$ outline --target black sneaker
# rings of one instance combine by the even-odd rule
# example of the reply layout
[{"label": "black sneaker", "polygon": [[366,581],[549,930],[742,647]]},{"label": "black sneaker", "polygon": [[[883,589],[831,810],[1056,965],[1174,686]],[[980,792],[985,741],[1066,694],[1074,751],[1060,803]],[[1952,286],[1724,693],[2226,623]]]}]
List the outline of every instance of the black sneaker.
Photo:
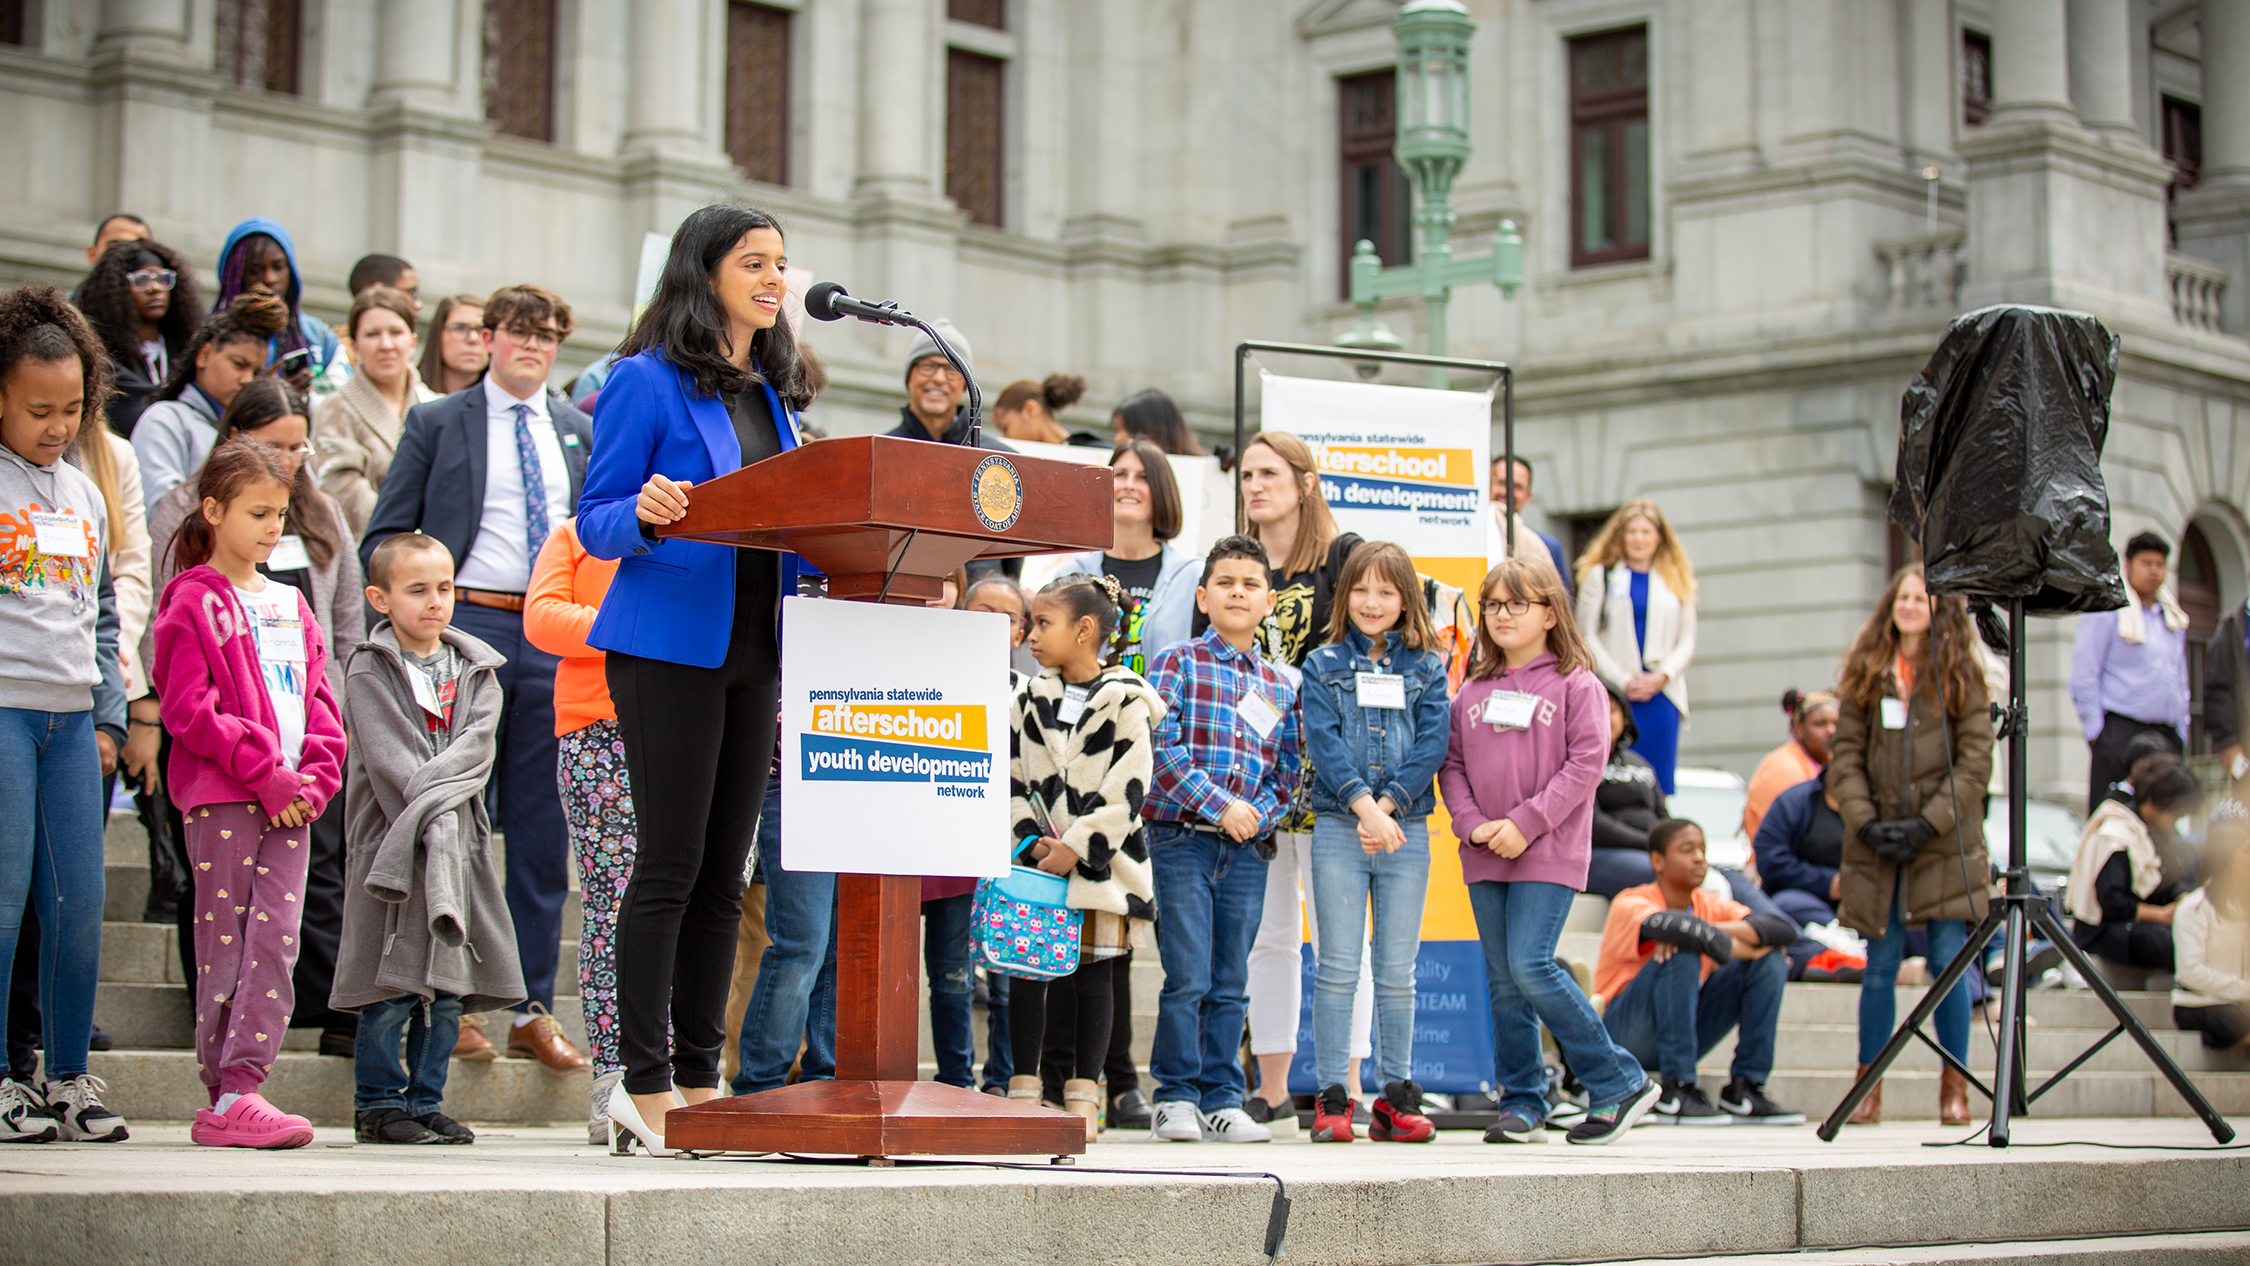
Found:
[{"label": "black sneaker", "polygon": [[1260,1095],[1250,1095],[1241,1107],[1251,1121],[1267,1127],[1274,1137],[1296,1137],[1299,1129],[1299,1121],[1293,1102],[1277,1107],[1270,1104]]},{"label": "black sneaker", "polygon": [[115,1045],[114,1038],[96,1026],[91,1029],[88,1050],[96,1052],[107,1052],[113,1050]]},{"label": "black sneaker", "polygon": [[332,1030],[323,1030],[318,1039],[318,1055],[330,1057],[354,1058],[356,1053],[356,1034]]},{"label": "black sneaker", "polygon": [[448,1144],[471,1144],[476,1138],[472,1130],[439,1111],[433,1111],[415,1119],[427,1130],[439,1136],[439,1141]]},{"label": "black sneaker", "polygon": [[1717,1106],[1743,1124],[1758,1125],[1800,1125],[1806,1123],[1805,1115],[1777,1104],[1766,1097],[1763,1084],[1741,1076],[1735,1076],[1721,1095]]},{"label": "black sneaker", "polygon": [[1655,1078],[1644,1078],[1644,1086],[1624,1100],[1590,1110],[1586,1119],[1569,1131],[1566,1137],[1569,1143],[1584,1145],[1605,1145],[1614,1142],[1639,1123],[1662,1095],[1664,1089]]},{"label": "black sneaker", "polygon": [[1139,1089],[1133,1089],[1114,1097],[1110,1103],[1108,1122],[1109,1127],[1115,1129],[1148,1129],[1152,1126],[1153,1110],[1149,1102]]},{"label": "black sneaker", "polygon": [[440,1144],[448,1141],[400,1108],[387,1107],[354,1112],[354,1136],[356,1142],[366,1144],[398,1144],[407,1145]]},{"label": "black sneaker", "polygon": [[1662,1092],[1650,1115],[1659,1123],[1683,1126],[1720,1126],[1731,1124],[1732,1118],[1715,1107],[1700,1087],[1693,1083],[1683,1083],[1665,1075],[1660,1080]]},{"label": "black sneaker", "polygon": [[1501,1115],[1496,1123],[1484,1132],[1483,1141],[1488,1144],[1541,1144],[1547,1141],[1547,1132],[1542,1123],[1529,1119],[1519,1111],[1509,1111]]}]

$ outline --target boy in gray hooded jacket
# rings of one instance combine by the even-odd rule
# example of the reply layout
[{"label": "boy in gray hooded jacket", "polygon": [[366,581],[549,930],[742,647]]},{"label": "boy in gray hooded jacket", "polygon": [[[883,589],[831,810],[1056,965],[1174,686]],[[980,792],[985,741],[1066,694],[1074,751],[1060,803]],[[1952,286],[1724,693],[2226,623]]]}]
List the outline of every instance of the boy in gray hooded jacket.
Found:
[{"label": "boy in gray hooded jacket", "polygon": [[503,698],[496,671],[503,657],[486,643],[450,627],[453,570],[449,552],[432,537],[404,532],[379,545],[370,561],[367,601],[388,618],[348,656],[344,717],[351,743],[347,766],[347,878],[343,928],[331,1007],[360,1012],[355,1059],[355,1138],[362,1143],[470,1143],[473,1133],[438,1110],[462,1014],[507,1008],[525,999],[514,933],[491,848],[491,824],[481,795],[494,763]]}]

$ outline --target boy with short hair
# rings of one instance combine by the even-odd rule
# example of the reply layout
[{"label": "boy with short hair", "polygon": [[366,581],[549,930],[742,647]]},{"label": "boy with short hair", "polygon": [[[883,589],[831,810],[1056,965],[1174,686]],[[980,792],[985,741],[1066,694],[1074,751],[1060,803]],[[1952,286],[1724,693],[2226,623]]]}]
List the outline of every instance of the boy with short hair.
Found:
[{"label": "boy with short hair", "polygon": [[1236,535],[1219,539],[1208,555],[1196,602],[1211,624],[1205,635],[1164,649],[1151,664],[1148,679],[1167,705],[1154,733],[1154,774],[1143,812],[1164,933],[1159,944],[1165,974],[1150,1069],[1156,1083],[1153,1137],[1169,1141],[1265,1142],[1272,1132],[1243,1112],[1244,1079],[1239,1056],[1247,1005],[1248,956],[1261,918],[1272,833],[1286,809],[1300,762],[1300,719],[1294,685],[1258,650],[1257,629],[1275,605],[1266,552],[1252,537]]},{"label": "boy with short hair", "polygon": [[454,603],[452,556],[437,539],[407,531],[385,539],[370,556],[366,600],[386,618],[348,657],[344,719],[352,740],[347,763],[347,888],[332,1007],[360,1012],[355,1055],[355,1138],[361,1143],[471,1143],[474,1134],[439,1110],[462,1013],[510,1007],[525,997],[514,932],[490,849],[491,828],[481,795],[495,759],[503,699],[497,672],[503,658],[486,643],[450,627]]},{"label": "boy with short hair", "polygon": [[[1801,1125],[1805,1116],[1767,1100],[1763,1085],[1771,1071],[1788,961],[1778,950],[1797,940],[1797,928],[1784,916],[1760,913],[1702,886],[1707,872],[1705,835],[1695,822],[1666,818],[1651,828],[1648,847],[1655,882],[1621,891],[1612,901],[1601,940],[1594,989],[1608,999],[1603,1021],[1613,1039],[1661,1077],[1662,1094],[1650,1119],[1684,1126],[1742,1124]],[[1696,1083],[1696,1063],[1739,1024],[1729,1083],[1715,1107]]]}]

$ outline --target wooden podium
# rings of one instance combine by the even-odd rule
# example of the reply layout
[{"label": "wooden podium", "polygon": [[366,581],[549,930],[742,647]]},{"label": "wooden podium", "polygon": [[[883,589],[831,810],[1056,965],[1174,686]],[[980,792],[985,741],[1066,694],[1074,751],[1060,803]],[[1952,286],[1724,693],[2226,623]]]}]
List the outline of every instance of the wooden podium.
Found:
[{"label": "wooden podium", "polygon": [[[820,440],[692,488],[689,514],[659,535],[799,554],[827,574],[831,597],[919,605],[941,596],[944,577],[969,560],[1108,547],[1112,540],[1111,472],[1105,468],[886,436]],[[666,1145],[688,1153],[787,1151],[877,1158],[912,1154],[1065,1156],[1085,1151],[1083,1120],[1070,1114],[916,1078],[920,1006],[920,880],[914,877],[844,874],[838,876],[837,1080],[804,1083],[670,1111],[664,1129]]]}]

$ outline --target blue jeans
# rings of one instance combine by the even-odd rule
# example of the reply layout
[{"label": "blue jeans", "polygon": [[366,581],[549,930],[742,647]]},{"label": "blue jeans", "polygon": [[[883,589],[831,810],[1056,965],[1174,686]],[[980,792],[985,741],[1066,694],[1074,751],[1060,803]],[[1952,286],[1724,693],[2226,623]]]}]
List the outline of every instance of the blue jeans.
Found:
[{"label": "blue jeans", "polygon": [[1359,842],[1356,817],[1317,816],[1311,842],[1311,881],[1320,936],[1312,1003],[1316,1078],[1323,1087],[1344,1083],[1348,1075],[1353,1007],[1371,903],[1373,912],[1372,969],[1377,1035],[1375,1050],[1380,1082],[1410,1080],[1416,1005],[1415,968],[1429,867],[1428,819],[1419,817],[1401,823],[1407,841],[1394,853],[1365,854]]},{"label": "blue jeans", "polygon": [[[461,997],[440,991],[427,1005],[416,995],[405,995],[361,1006],[355,1043],[355,1112],[397,1107],[417,1118],[438,1110],[443,1099],[450,1060],[459,1031]],[[403,1037],[406,1061],[399,1060]]]},{"label": "blue jeans", "polygon": [[1204,831],[1189,831],[1174,823],[1149,822],[1146,829],[1155,888],[1164,925],[1158,944],[1164,972],[1150,1066],[1156,1103],[1188,1102],[1207,1114],[1242,1105],[1245,1083],[1240,1054],[1247,1006],[1248,957],[1262,917],[1267,866],[1251,847]]},{"label": "blue jeans", "polygon": [[836,877],[833,873],[791,872],[781,867],[780,779],[772,779],[762,806],[757,846],[761,876],[766,887],[765,923],[769,940],[746,1011],[739,1041],[739,1070],[729,1086],[736,1095],[781,1087],[797,1057],[801,1035],[804,1047],[799,1080],[832,1080],[835,1071],[836,915]]},{"label": "blue jeans", "polygon": [[1543,1022],[1597,1108],[1618,1103],[1638,1092],[1646,1079],[1635,1058],[1612,1040],[1575,980],[1555,960],[1555,949],[1576,892],[1554,883],[1477,881],[1467,885],[1485,961],[1494,1042],[1495,1080],[1502,1089],[1501,1112],[1519,1112],[1532,1120],[1544,1119],[1546,1081],[1538,1030]]},{"label": "blue jeans", "polygon": [[[1888,1040],[1896,1024],[1896,983],[1907,940],[1901,909],[1903,884],[1893,888],[1889,924],[1885,935],[1868,939],[1867,964],[1858,1006],[1859,1063],[1872,1063]],[[1971,1001],[1967,984],[1958,984],[1939,1004],[1933,1018],[1940,1047],[1965,1064],[1967,1059]],[[1958,919],[1931,919],[1926,922],[1928,968],[1933,980],[1966,944],[1968,924]]]},{"label": "blue jeans", "polygon": [[98,978],[105,891],[103,832],[106,809],[91,711],[49,712],[0,707],[0,846],[0,1001],[8,997],[19,930],[28,901],[36,910],[40,942],[39,997],[47,1076],[52,1079],[85,1073]]},{"label": "blue jeans", "polygon": [[931,1034],[937,1068],[935,1081],[964,1088],[974,1088],[972,1009],[974,977],[970,936],[973,894],[963,894],[922,902],[921,909],[925,922],[923,948],[928,987]]},{"label": "blue jeans", "polygon": [[1603,1020],[1612,1038],[1648,1067],[1685,1084],[1696,1082],[1697,1061],[1739,1024],[1740,1032],[1731,1066],[1732,1075],[1763,1084],[1771,1074],[1782,994],[1787,980],[1787,958],[1779,952],[1724,964],[1706,980],[1701,978],[1702,955],[1682,950],[1664,962],[1645,962],[1625,988],[1609,1001]]}]

